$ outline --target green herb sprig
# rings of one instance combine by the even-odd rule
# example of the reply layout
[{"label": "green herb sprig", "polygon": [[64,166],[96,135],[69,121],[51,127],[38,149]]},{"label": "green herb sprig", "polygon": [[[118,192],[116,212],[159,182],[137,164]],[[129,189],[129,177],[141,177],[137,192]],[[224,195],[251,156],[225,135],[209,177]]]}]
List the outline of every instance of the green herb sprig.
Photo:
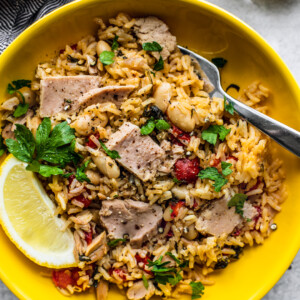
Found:
[{"label": "green herb sprig", "polygon": [[106,145],[100,140],[99,141],[101,146],[106,154],[113,159],[120,158],[121,158],[119,154],[116,150],[112,150],[112,151],[108,149]]},{"label": "green herb sprig", "polygon": [[215,182],[213,185],[215,187],[215,191],[218,192],[220,192],[221,188],[229,181],[221,175],[215,167],[209,167],[205,169],[204,169],[199,172],[198,177],[202,179],[209,179]]},{"label": "green herb sprig", "polygon": [[229,133],[230,133],[231,129],[227,129],[222,125],[210,125],[207,129],[203,131],[201,135],[203,140],[204,140],[211,144],[215,145],[217,141],[218,136],[219,138],[222,142]]},{"label": "green herb sprig", "polygon": [[188,284],[191,286],[192,290],[192,294],[191,298],[192,300],[201,298],[202,297],[204,293],[204,289],[205,289],[202,283],[200,282],[193,282],[193,281]]},{"label": "green herb sprig", "polygon": [[243,217],[244,217],[243,213],[244,213],[243,209],[245,201],[248,199],[247,195],[239,193],[237,193],[231,198],[227,204],[228,208],[235,207],[235,212]]},{"label": "green herb sprig", "polygon": [[109,65],[114,63],[114,59],[113,58],[115,57],[115,53],[111,51],[103,51],[100,55],[99,57],[100,61],[104,64],[102,65]]},{"label": "green herb sprig", "polygon": [[[234,108],[233,104],[227,101],[226,97],[224,95],[224,110],[228,112],[229,114],[234,115]],[[228,102],[228,104],[226,103]]]},{"label": "green herb sprig", "polygon": [[149,135],[155,128],[158,130],[167,130],[171,127],[169,123],[162,119],[156,120],[152,117],[147,121],[147,123],[141,127],[141,134],[144,135]]},{"label": "green herb sprig", "polygon": [[114,239],[107,242],[107,244],[110,248],[114,248],[122,242],[122,243],[127,241],[127,239],[123,238],[124,239],[120,238],[118,239]]},{"label": "green herb sprig", "polygon": [[25,98],[23,94],[18,90],[24,87],[31,87],[31,81],[29,80],[22,79],[14,81],[13,81],[7,85],[7,92],[12,95],[12,94],[17,93],[21,96],[22,102],[18,104],[15,111],[14,112],[13,116],[17,118],[27,113],[29,106],[29,104],[25,102]]}]

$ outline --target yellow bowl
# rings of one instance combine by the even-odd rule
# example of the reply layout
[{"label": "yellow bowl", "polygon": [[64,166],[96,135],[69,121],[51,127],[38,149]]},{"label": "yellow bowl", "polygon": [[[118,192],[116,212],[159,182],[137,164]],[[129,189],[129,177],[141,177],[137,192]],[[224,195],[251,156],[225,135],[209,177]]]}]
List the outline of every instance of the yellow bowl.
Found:
[{"label": "yellow bowl", "polygon": [[[97,26],[92,22],[95,16],[110,18],[122,10],[134,16],[156,15],[166,22],[177,37],[179,44],[190,48],[209,58],[221,56],[227,59],[228,63],[222,74],[222,82],[225,87],[232,83],[245,87],[254,80],[259,79],[272,89],[273,95],[270,105],[272,116],[292,127],[300,130],[300,90],[289,71],[280,58],[261,37],[244,23],[228,13],[208,3],[192,0],[84,0],[71,3],[57,10],[35,23],[17,38],[0,57],[0,99],[4,100],[6,96],[5,91],[7,85],[11,80],[23,78],[32,78],[37,64],[50,58],[54,51],[63,48],[68,43],[74,43],[85,35],[96,33]],[[247,249],[241,259],[212,276],[217,284],[206,288],[204,299],[242,300],[261,299],[275,283],[289,266],[300,246],[300,207],[299,190],[300,175],[299,170],[300,160],[280,148],[279,155],[284,161],[287,173],[287,183],[289,191],[289,197],[282,207],[282,211],[275,220],[279,227],[263,245]],[[44,300],[51,299],[66,299],[55,288],[50,279],[41,275],[45,270],[30,261],[12,244],[1,230],[0,235],[0,276],[5,283],[20,299]],[[73,299],[95,299],[92,291],[79,295],[74,295]],[[110,294],[109,299],[124,299],[124,294],[114,289]]]}]

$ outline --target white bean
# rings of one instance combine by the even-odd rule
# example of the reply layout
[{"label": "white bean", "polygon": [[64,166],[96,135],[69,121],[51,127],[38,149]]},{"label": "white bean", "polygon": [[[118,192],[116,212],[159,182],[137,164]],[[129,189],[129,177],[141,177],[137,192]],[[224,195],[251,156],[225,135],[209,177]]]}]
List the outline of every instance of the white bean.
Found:
[{"label": "white bean", "polygon": [[198,235],[198,233],[195,228],[195,224],[194,223],[190,225],[191,226],[186,227],[186,231],[184,228],[183,233],[183,237],[184,237],[189,240],[194,240]]},{"label": "white bean", "polygon": [[95,185],[99,185],[101,177],[100,178],[100,174],[96,172],[91,170],[88,170],[85,172],[87,176],[91,182],[91,183]]},{"label": "white bean", "polygon": [[173,101],[169,106],[167,112],[169,118],[170,118],[171,122],[184,131],[189,132],[193,131],[195,127],[195,121],[193,117],[192,116],[192,108],[190,104],[186,102]]},{"label": "white bean", "polygon": [[92,158],[93,160],[100,172],[109,178],[118,178],[120,175],[120,170],[118,166],[114,160],[109,157],[105,155],[101,156],[92,156]]},{"label": "white bean", "polygon": [[111,47],[110,46],[107,42],[103,41],[99,41],[97,44],[96,49],[98,56],[104,51],[111,51]]},{"label": "white bean", "polygon": [[165,210],[163,216],[164,220],[167,222],[169,222],[173,220],[173,217],[171,215],[173,211],[171,207],[169,205]]},{"label": "white bean", "polygon": [[156,89],[153,96],[155,100],[155,104],[158,108],[164,112],[166,112],[167,109],[170,103],[170,100],[172,95],[172,91],[171,84],[167,83],[168,82],[164,82],[160,84]]}]

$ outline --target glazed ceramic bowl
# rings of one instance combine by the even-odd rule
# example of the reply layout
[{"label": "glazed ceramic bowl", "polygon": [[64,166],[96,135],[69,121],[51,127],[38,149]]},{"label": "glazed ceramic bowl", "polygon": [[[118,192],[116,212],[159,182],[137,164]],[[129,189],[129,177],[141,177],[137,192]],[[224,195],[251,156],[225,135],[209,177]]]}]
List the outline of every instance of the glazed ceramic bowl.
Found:
[{"label": "glazed ceramic bowl", "polygon": [[[7,84],[14,79],[23,78],[32,78],[37,64],[50,58],[57,50],[64,48],[65,44],[74,43],[85,35],[96,33],[97,27],[93,21],[94,17],[99,16],[105,19],[114,16],[119,12],[126,12],[134,16],[143,16],[154,15],[165,21],[170,27],[172,33],[177,36],[178,44],[186,46],[208,58],[219,56],[226,58],[228,63],[222,72],[222,82],[225,87],[232,83],[245,87],[256,79],[260,80],[272,90],[273,94],[270,105],[272,116],[296,129],[300,130],[300,90],[291,74],[280,58],[262,38],[244,23],[223,10],[206,2],[190,0],[83,0],[74,2],[54,11],[34,24],[19,36],[0,57],[0,98],[2,102],[7,96],[5,92]],[[282,207],[282,212],[275,217],[278,228],[264,244],[245,250],[244,254],[238,261],[231,264],[224,270],[216,272],[212,277],[215,281],[215,285],[206,288],[203,299],[241,300],[260,299],[267,293],[290,265],[300,246],[300,198],[299,193],[300,171],[300,160],[278,146],[279,156],[283,159],[286,171],[289,197]],[[63,300],[67,299],[57,291],[50,278],[45,278],[40,274],[45,270],[30,261],[11,243],[2,230],[0,230],[0,275],[5,284],[15,293],[18,298],[36,300]],[[93,291],[73,296],[74,300],[83,299],[87,300],[94,299]],[[110,292],[109,299],[125,299],[124,293],[116,289]]]}]

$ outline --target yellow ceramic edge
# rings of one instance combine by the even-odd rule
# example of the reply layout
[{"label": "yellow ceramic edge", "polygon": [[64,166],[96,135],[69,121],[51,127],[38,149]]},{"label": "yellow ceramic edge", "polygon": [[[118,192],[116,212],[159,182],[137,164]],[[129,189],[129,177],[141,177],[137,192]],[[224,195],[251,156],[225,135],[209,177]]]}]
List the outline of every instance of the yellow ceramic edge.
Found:
[{"label": "yellow ceramic edge", "polygon": [[[262,47],[273,60],[284,75],[291,83],[292,89],[295,94],[300,94],[300,89],[295,79],[284,62],[272,47],[252,28],[244,22],[235,16],[214,4],[205,1],[197,0],[182,0],[182,2],[187,2],[196,5],[201,6],[208,11],[212,12],[214,14],[218,15],[238,27],[243,29],[246,33]],[[85,3],[94,2],[94,0],[76,0],[57,9],[37,21],[29,27],[14,40],[0,56],[0,62],[9,59],[11,55],[10,50],[17,45],[22,43],[29,36],[41,26],[48,22],[50,20],[55,18],[69,9],[79,7],[83,2]],[[295,245],[289,245],[294,248],[293,255],[288,259],[286,263],[279,266],[278,272],[273,272],[279,275],[268,279],[265,281],[263,286],[257,294],[257,299],[261,299],[281,277],[295,257],[300,247],[300,236],[294,241]],[[21,299],[29,299],[19,290],[17,286],[10,282],[3,271],[0,268],[0,278],[5,284],[15,295]],[[300,105],[299,100],[298,103]]]}]

